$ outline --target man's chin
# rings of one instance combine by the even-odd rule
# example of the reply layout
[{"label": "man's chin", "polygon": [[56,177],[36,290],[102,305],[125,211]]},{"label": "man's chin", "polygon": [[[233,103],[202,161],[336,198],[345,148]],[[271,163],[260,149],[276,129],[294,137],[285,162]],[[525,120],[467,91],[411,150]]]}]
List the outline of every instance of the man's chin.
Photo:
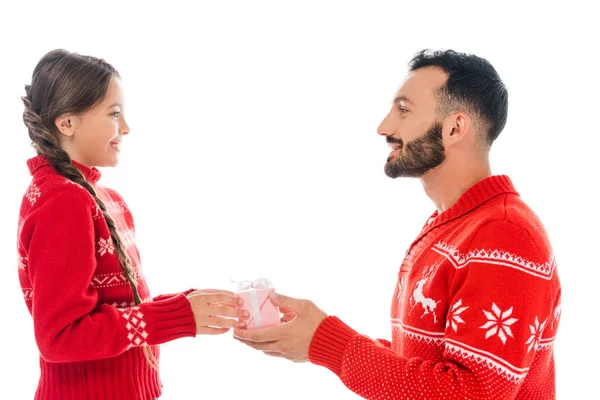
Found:
[{"label": "man's chin", "polygon": [[409,171],[398,169],[395,165],[388,163],[387,163],[384,168],[385,175],[393,179],[405,177],[411,177],[406,173]]},{"label": "man's chin", "polygon": [[401,169],[394,165],[389,163],[384,166],[384,171],[387,176],[393,179],[400,178],[421,178],[426,174],[434,168],[422,169],[424,168],[416,169]]}]

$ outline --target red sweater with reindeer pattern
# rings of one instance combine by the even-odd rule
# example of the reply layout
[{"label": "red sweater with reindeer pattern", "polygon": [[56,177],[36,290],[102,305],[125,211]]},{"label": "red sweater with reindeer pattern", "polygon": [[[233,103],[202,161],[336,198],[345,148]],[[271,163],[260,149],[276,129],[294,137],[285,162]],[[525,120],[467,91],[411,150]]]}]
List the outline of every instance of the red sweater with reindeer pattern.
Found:
[{"label": "red sweater with reindeer pattern", "polygon": [[27,308],[32,315],[35,337],[39,350],[41,375],[35,396],[35,400],[148,400],[157,398],[161,393],[162,384],[157,370],[152,368],[146,360],[142,347],[148,345],[158,358],[158,344],[184,337],[193,337],[196,333],[195,320],[186,293],[159,296],[152,299],[142,272],[139,253],[136,247],[133,219],[129,209],[119,194],[98,184],[101,172],[72,161],[95,188],[114,221],[136,273],[138,292],[144,303],[135,305],[131,288],[122,272],[105,219],[92,196],[84,188],[61,176],[50,166],[45,158],[39,156],[29,160],[28,165],[33,178],[22,201],[18,232],[19,278]]},{"label": "red sweater with reindeer pattern", "polygon": [[391,307],[392,340],[375,340],[359,334],[334,316],[327,317],[318,328],[311,343],[309,354],[311,362],[325,366],[338,375],[347,387],[367,399],[401,399],[546,400],[555,399],[555,378],[553,346],[560,318],[560,284],[549,240],[539,219],[522,201],[507,176],[490,176],[468,189],[452,207],[440,214],[434,212],[410,247],[400,268]]}]

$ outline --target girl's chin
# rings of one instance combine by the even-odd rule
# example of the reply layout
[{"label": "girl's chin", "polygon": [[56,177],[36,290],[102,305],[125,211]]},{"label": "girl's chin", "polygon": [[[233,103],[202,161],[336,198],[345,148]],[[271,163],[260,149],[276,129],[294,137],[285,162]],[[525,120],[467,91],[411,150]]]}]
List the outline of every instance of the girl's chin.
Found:
[{"label": "girl's chin", "polygon": [[117,166],[119,162],[119,158],[117,157],[109,157],[98,167],[115,167]]}]

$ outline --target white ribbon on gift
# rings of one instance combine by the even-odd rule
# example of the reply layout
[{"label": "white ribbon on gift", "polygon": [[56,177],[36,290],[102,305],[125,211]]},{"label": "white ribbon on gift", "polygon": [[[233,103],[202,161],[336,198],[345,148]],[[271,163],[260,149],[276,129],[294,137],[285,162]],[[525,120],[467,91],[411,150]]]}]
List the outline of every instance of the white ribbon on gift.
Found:
[{"label": "white ribbon on gift", "polygon": [[243,291],[248,291],[249,293],[252,311],[252,314],[254,318],[255,326],[258,328],[262,327],[262,320],[260,312],[260,306],[256,292],[256,290],[268,289],[273,288],[272,284],[268,279],[264,278],[259,278],[253,282],[251,281],[247,281],[237,282],[232,280],[232,282],[236,283],[238,288],[238,292]]},{"label": "white ribbon on gift", "polygon": [[254,289],[269,289],[274,287],[270,280],[263,278],[259,278],[253,282],[248,280],[240,282],[235,282],[237,281],[232,280],[232,282],[237,284],[238,291],[242,291]]}]

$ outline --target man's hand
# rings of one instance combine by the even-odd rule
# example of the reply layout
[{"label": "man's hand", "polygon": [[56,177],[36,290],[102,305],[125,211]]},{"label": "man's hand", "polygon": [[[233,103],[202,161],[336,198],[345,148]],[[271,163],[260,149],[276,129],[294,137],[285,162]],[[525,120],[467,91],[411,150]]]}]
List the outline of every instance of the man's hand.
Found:
[{"label": "man's hand", "polygon": [[282,325],[252,330],[234,329],[234,338],[255,349],[262,351],[267,355],[285,358],[295,362],[307,362],[310,344],[316,330],[327,315],[310,301],[293,298],[273,293],[271,297],[273,304],[279,306],[284,315],[281,319]]}]

